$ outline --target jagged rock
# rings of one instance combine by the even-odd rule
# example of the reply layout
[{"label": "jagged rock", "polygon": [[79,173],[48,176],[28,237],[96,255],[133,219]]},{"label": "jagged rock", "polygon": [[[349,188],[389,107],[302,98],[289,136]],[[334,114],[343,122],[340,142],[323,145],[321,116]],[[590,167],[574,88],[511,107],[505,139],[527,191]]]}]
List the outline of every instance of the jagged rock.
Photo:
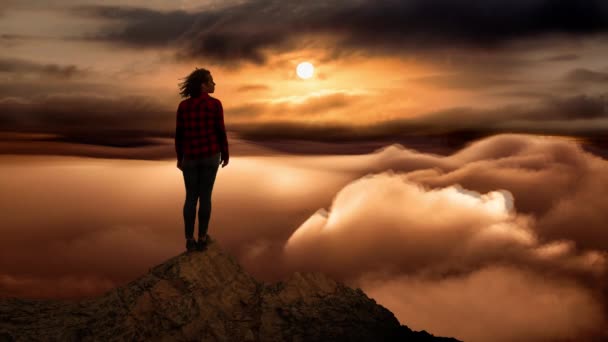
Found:
[{"label": "jagged rock", "polygon": [[391,312],[366,296],[360,289],[352,289],[320,273],[295,273],[284,282],[269,284],[259,282],[245,272],[231,256],[223,253],[216,241],[212,240],[204,252],[183,253],[153,268],[144,276],[124,286],[116,288],[97,298],[78,301],[52,300],[29,300],[13,298],[0,300],[0,341],[50,341],[127,340],[131,341],[152,340],[175,341],[458,341],[451,338],[434,337],[425,331],[415,332],[400,324]]}]

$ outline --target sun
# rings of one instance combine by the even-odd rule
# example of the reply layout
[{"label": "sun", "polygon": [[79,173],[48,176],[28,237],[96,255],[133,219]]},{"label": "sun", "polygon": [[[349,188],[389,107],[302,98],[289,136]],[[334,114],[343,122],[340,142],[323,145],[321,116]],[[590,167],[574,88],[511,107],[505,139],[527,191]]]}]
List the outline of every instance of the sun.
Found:
[{"label": "sun", "polygon": [[314,67],[311,63],[307,62],[303,62],[299,64],[298,65],[296,69],[297,75],[302,79],[308,79],[312,77],[314,72]]}]

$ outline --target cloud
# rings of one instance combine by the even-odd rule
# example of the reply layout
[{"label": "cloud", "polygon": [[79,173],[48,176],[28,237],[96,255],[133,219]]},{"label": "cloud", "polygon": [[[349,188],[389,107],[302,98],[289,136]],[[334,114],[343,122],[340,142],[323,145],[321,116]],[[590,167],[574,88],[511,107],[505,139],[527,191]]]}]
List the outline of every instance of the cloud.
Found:
[{"label": "cloud", "polygon": [[[173,139],[175,124],[175,109],[169,108],[152,98],[143,96],[108,96],[75,93],[70,95],[61,94],[33,96],[29,99],[11,96],[0,99],[0,121],[4,132],[39,133],[47,134],[46,138],[29,141],[11,142],[9,137],[0,146],[0,153],[53,154],[124,158],[158,159],[174,157],[173,142],[161,139]],[[239,106],[225,108],[225,112],[231,143],[240,144],[238,134],[232,134],[233,127],[246,126],[255,121],[267,122],[268,118],[310,118],[319,115],[335,115],[345,111],[365,99],[365,95],[343,91],[326,91],[303,96],[296,96],[270,100],[262,100]],[[345,146],[328,146],[320,147],[311,141],[305,147],[317,146],[318,150],[307,153],[326,153],[328,148],[343,152],[349,149],[354,153],[360,153],[361,149],[344,148]],[[256,148],[230,149],[237,154],[248,153],[260,154],[265,148],[258,146]],[[387,143],[387,139],[373,143],[377,148]],[[270,123],[262,125],[267,129],[272,129],[277,124]],[[91,85],[81,84],[83,89],[98,89]],[[40,89],[34,88],[32,94],[37,94]],[[306,130],[302,130],[303,137],[307,136]],[[278,149],[288,146],[283,144]]]},{"label": "cloud", "polygon": [[[423,1],[405,2],[368,2],[339,10],[331,19],[346,18],[337,22],[336,29],[351,33],[349,41],[356,45],[366,42],[370,44],[395,43],[399,42],[407,46],[418,44],[425,46],[460,45],[483,47],[495,47],[514,39],[530,38],[552,33],[562,33],[575,35],[604,32],[608,26],[607,13],[608,9],[603,2],[595,0],[580,2],[576,4],[551,0],[547,1],[520,1],[456,2],[448,0],[442,0],[431,3]],[[564,21],[565,15],[570,20]]]},{"label": "cloud", "polygon": [[[229,130],[241,138],[284,151],[288,140],[307,140],[307,145],[293,146],[292,152],[324,153],[328,150],[319,150],[319,142],[326,143],[325,147],[340,153],[363,153],[394,142],[451,151],[474,139],[499,133],[516,132],[538,134],[558,134],[588,137],[600,136],[608,126],[608,107],[605,94],[562,97],[547,96],[537,101],[494,108],[450,108],[404,119],[394,119],[358,127],[338,120],[351,115],[355,108],[361,109],[356,115],[365,116],[364,108],[372,108],[378,97],[373,94],[334,90],[299,96],[294,96],[275,99],[264,99],[224,109]],[[4,131],[46,133],[56,136],[46,141],[81,143],[101,146],[140,147],[159,145],[154,139],[174,137],[175,111],[155,99],[143,96],[112,96],[92,95],[84,93],[47,95],[41,93],[30,100],[13,96],[0,99],[0,120]],[[79,83],[83,89],[104,89],[92,84]],[[364,148],[348,146],[342,142],[356,143]],[[44,89],[33,87],[33,95]],[[437,143],[431,147],[428,139],[432,139]],[[50,145],[43,149],[50,152]]]},{"label": "cloud", "polygon": [[[20,35],[10,34],[0,34],[0,46],[7,47],[13,47],[19,44],[24,40],[25,40],[29,39],[29,37]],[[2,17],[2,13],[0,10],[0,17]]]},{"label": "cloud", "polygon": [[[45,241],[44,246],[38,243],[37,251],[46,255],[53,255],[53,260],[41,260],[40,254],[32,255],[18,252],[16,247],[6,247],[2,254],[17,265],[27,265],[28,272],[21,267],[9,266],[3,262],[3,274],[0,274],[0,290],[3,296],[17,296],[31,298],[79,298],[98,295],[130,280],[133,274],[145,269],[145,265],[156,262],[178,246],[166,243],[161,232],[151,230],[149,226],[141,225],[127,226],[96,222],[87,222],[87,228],[77,227],[65,228],[49,225],[52,232],[37,232],[37,241]],[[22,249],[28,243],[24,241],[12,229],[5,233],[6,238],[13,241],[17,240]],[[138,250],[138,258],[134,259],[127,256],[134,250]],[[104,251],[101,256],[90,252],[92,248],[100,252]],[[77,206],[91,210],[90,203]],[[129,262],[120,262],[119,258],[129,259]],[[72,218],[76,220],[85,218],[81,216]],[[112,216],[117,213],[112,209]],[[79,256],[78,260],[73,256]]]},{"label": "cloud", "polygon": [[[89,157],[111,159],[165,160],[175,160],[176,157],[173,138],[164,138],[129,136],[123,136],[105,137],[105,140],[82,137],[66,136],[42,133],[38,134],[5,132],[0,134],[0,154],[23,155],[55,155]],[[260,145],[242,140],[228,132],[228,137],[230,144],[230,156],[251,155],[256,156],[274,154],[273,150]],[[324,148],[323,152],[328,151]]]},{"label": "cloud", "polygon": [[523,104],[515,104],[494,108],[455,107],[421,114],[413,118],[394,119],[363,127],[354,127],[338,124],[286,122],[285,120],[276,120],[272,123],[256,124],[236,124],[231,127],[245,138],[255,140],[280,139],[306,139],[318,141],[350,141],[388,138],[399,141],[400,137],[405,137],[409,135],[456,134],[469,132],[474,135],[482,136],[497,133],[526,133],[539,134],[588,135],[600,134],[608,128],[608,108],[606,93],[597,95],[581,95],[562,97],[551,96]]},{"label": "cloud", "polygon": [[[506,189],[514,195],[518,212],[536,217],[535,232],[543,241],[569,239],[575,241],[578,248],[608,250],[608,237],[602,228],[603,212],[608,209],[600,199],[598,191],[608,180],[605,175],[608,165],[605,160],[594,156],[584,151],[579,144],[568,141],[512,135],[499,135],[472,143],[466,148],[450,156],[448,160],[461,166],[456,169],[438,165],[438,169],[430,169],[413,177],[416,181],[431,187],[443,187],[458,183],[467,189],[483,192],[499,189]],[[555,225],[558,221],[569,225]],[[579,225],[584,225],[585,229],[578,230]],[[587,203],[582,208],[579,203]]]},{"label": "cloud", "polygon": [[[543,245],[532,227],[534,218],[514,212],[513,194],[505,190],[497,190],[482,194],[454,185],[444,188],[426,188],[418,183],[408,180],[407,175],[394,174],[390,172],[372,175],[359,179],[343,188],[335,197],[329,211],[321,210],[312,216],[297,229],[286,242],[285,251],[286,262],[291,269],[320,270],[343,279],[352,279],[365,272],[382,271],[406,274],[420,274],[439,278],[449,275],[468,273],[484,265],[505,263],[537,268],[540,273],[547,269],[578,272],[593,279],[594,275],[604,272],[606,257],[595,251],[579,253],[563,247],[557,257],[546,251],[557,246]],[[333,260],[325,264],[323,260]]]},{"label": "cloud", "polygon": [[0,81],[0,101],[4,101],[8,98],[32,99],[43,98],[53,94],[90,94],[101,95],[116,94],[117,90],[121,91],[120,85],[103,83],[98,80],[89,80],[77,78],[69,78],[71,79],[52,77],[41,77],[45,82],[35,82],[20,75],[13,74],[9,80]]},{"label": "cloud", "polygon": [[466,89],[473,90],[485,90],[492,88],[520,86],[525,83],[514,79],[493,77],[477,73],[476,74],[452,73],[453,74],[438,75],[421,77],[410,80],[412,81],[437,87]]},{"label": "cloud", "polygon": [[[338,114],[351,108],[358,105],[363,99],[370,98],[362,92],[358,92],[338,90],[326,90],[315,92],[302,96],[289,96],[280,98],[266,99],[262,99],[237,106],[226,108],[225,113],[228,120],[235,122],[236,127],[246,127],[250,125],[257,126],[261,121],[266,129],[278,126],[274,122],[288,119],[297,120],[301,120],[314,117],[325,117]],[[231,129],[233,125],[231,121]]]},{"label": "cloud", "polygon": [[[89,75],[90,72],[74,65],[43,64],[27,60],[12,58],[0,58],[0,73],[13,73],[20,76],[24,74],[36,74],[48,77],[63,79],[69,79],[77,77],[83,77]],[[9,37],[7,39],[11,40],[16,38]]]},{"label": "cloud", "polygon": [[250,85],[246,85],[240,86],[237,90],[237,91],[242,92],[256,92],[268,90],[270,89],[270,87],[264,84],[248,84]]},{"label": "cloud", "polygon": [[0,154],[39,155],[55,155],[93,157],[99,158],[118,159],[161,160],[175,158],[175,151],[172,139],[144,139],[121,137],[112,139],[107,136],[105,141],[96,140],[94,145],[92,141],[85,138],[80,139],[73,137],[69,137],[50,135],[48,137],[40,138],[30,138],[20,141],[0,141]]},{"label": "cloud", "polygon": [[519,98],[537,100],[547,100],[551,99],[554,95],[552,95],[548,92],[540,91],[530,91],[513,90],[509,91],[497,91],[489,95],[504,97]]},{"label": "cloud", "polygon": [[57,94],[39,97],[29,100],[18,98],[6,98],[0,99],[0,121],[3,122],[3,131],[50,133],[62,136],[67,141],[112,146],[136,146],[145,144],[146,137],[170,136],[175,128],[175,110],[167,108],[152,98],[140,96],[123,96],[115,97],[75,94],[69,95]]},{"label": "cloud", "polygon": [[306,44],[324,44],[328,47],[334,46],[336,50],[397,52],[402,51],[432,50],[448,47],[498,48],[514,40],[531,39],[556,34],[578,37],[606,33],[608,26],[608,6],[601,0],[566,2],[556,0],[536,1],[524,1],[456,2],[448,0],[435,1],[431,4],[421,0],[404,2],[394,1],[335,1],[330,4],[324,1],[301,2],[270,0],[258,0],[238,3],[219,8],[195,12],[175,11],[166,12],[144,8],[109,6],[81,6],[74,9],[74,13],[121,21],[126,26],[104,30],[86,39],[110,41],[135,47],[178,45],[181,57],[204,57],[219,63],[231,64],[246,61],[258,64],[266,63],[265,49],[284,51],[295,47],[294,42],[312,36],[333,36],[332,42],[310,41]]},{"label": "cloud", "polygon": [[[226,168],[220,168],[214,192],[210,234],[254,276],[263,281],[279,281],[296,270],[322,271],[365,291],[380,304],[392,310],[402,323],[440,335],[457,337],[468,341],[549,340],[561,337],[591,341],[599,329],[606,329],[608,236],[604,226],[608,219],[608,208],[603,190],[608,186],[608,162],[586,152],[573,141],[561,138],[505,134],[479,140],[450,155],[419,152],[409,146],[389,145],[370,154],[300,156],[268,153],[260,156],[236,156]],[[109,286],[122,285],[146,272],[148,268],[184,250],[181,208],[184,199],[183,180],[173,161],[110,160],[97,158],[0,156],[0,213],[4,219],[0,247],[0,294],[63,296],[94,295]],[[32,236],[43,242],[35,256],[24,247],[33,244]],[[56,290],[40,293],[36,287],[52,288],[56,284]],[[55,256],[49,259],[39,258],[38,254]],[[135,248],[138,258],[129,258]],[[487,330],[494,334],[489,340]]]},{"label": "cloud", "polygon": [[[3,228],[0,243],[0,296],[15,294],[38,298],[51,296],[76,297],[101,293],[110,283],[114,286],[121,285],[147,272],[148,268],[183,251],[183,224],[181,210],[184,199],[184,185],[181,173],[175,166],[175,161],[151,161],[49,156],[3,156],[0,181],[0,204]],[[285,235],[281,230],[306,216],[310,208],[324,202],[322,192],[337,190],[336,185],[344,177],[325,171],[307,170],[286,166],[281,158],[234,156],[227,168],[219,170],[216,184],[215,199],[211,227],[218,224],[227,228],[221,231],[237,241],[253,241],[258,237],[270,238]],[[310,177],[318,178],[321,188],[311,189],[302,182]],[[93,289],[87,279],[103,279]],[[243,223],[255,216],[257,228]],[[41,181],[41,176],[45,179],[38,188],[27,185]],[[261,195],[268,207],[253,205],[260,202]],[[37,253],[33,254],[26,246],[36,245]],[[247,184],[248,193],[243,193],[243,184]],[[36,290],[39,286],[50,288],[42,291]],[[53,255],[53,258],[41,258],[40,255]],[[291,196],[301,193],[297,201]],[[133,250],[137,250],[137,256],[132,258]],[[70,285],[69,278],[77,281]],[[231,246],[240,248],[239,243]]]},{"label": "cloud", "polygon": [[[453,108],[421,116],[411,121],[421,124],[439,127],[443,126],[455,128],[487,130],[506,128],[521,120],[525,120],[531,123],[529,130],[542,130],[542,125],[551,120],[561,122],[566,129],[565,123],[575,120],[581,120],[604,119],[608,118],[608,111],[605,94],[601,95],[580,95],[564,97],[555,97],[527,104],[510,105],[493,109]],[[589,123],[588,129],[593,130],[593,124]],[[573,134],[577,129],[572,129]],[[539,123],[534,124],[535,120]]]},{"label": "cloud", "polygon": [[602,83],[608,83],[608,72],[599,72],[586,69],[582,68],[579,68],[571,71],[566,75],[565,80],[573,82],[579,82]]},{"label": "cloud", "polygon": [[578,60],[582,57],[576,54],[560,54],[562,55],[557,55],[545,58],[543,61],[554,62],[565,62]]},{"label": "cloud", "polygon": [[356,106],[358,101],[365,95],[343,91],[324,91],[310,94],[306,96],[290,96],[285,98],[273,99],[267,107],[272,114],[283,116],[302,116],[327,115],[333,110],[338,109],[342,109],[348,106]]},{"label": "cloud", "polygon": [[567,340],[590,341],[601,336],[604,316],[602,305],[587,291],[576,282],[537,274],[532,271],[509,266],[488,266],[465,276],[434,280],[405,275],[387,279],[370,276],[365,276],[358,282],[368,295],[384,305],[412,329],[417,330],[424,329],[436,335],[455,337],[465,341],[493,341],[500,342],[523,341],[563,341]]},{"label": "cloud", "polygon": [[600,190],[606,188],[608,165],[605,160],[589,156],[571,143],[510,135],[502,135],[479,141],[449,157],[429,157],[425,162],[422,155],[395,145],[380,151],[370,163],[388,172],[371,173],[348,184],[337,193],[328,210],[321,208],[301,224],[285,242],[283,258],[284,267],[289,270],[321,271],[360,287],[376,299],[385,301],[403,323],[469,341],[542,341],[555,338],[600,336],[606,323],[604,293],[607,285],[608,237],[603,230],[607,209]]},{"label": "cloud", "polygon": [[150,9],[138,7],[114,6],[101,6],[89,5],[73,7],[70,11],[76,15],[80,15],[103,18],[115,21],[125,21],[128,25],[121,31],[107,31],[98,35],[89,36],[88,38],[94,40],[98,39],[112,41],[119,43],[131,45],[138,47],[159,46],[165,46],[172,42],[191,29],[198,19],[207,22],[210,20],[217,20],[216,16],[211,16],[204,13],[195,14],[180,10],[166,12]]},{"label": "cloud", "polygon": [[[123,184],[135,184],[136,176],[112,167],[118,165],[115,161],[93,160],[83,164],[78,158],[52,159],[39,163],[33,158],[35,169],[30,169],[27,165],[17,174],[12,173],[10,167],[3,170],[2,194],[0,201],[4,208],[11,208],[12,214],[3,213],[3,223],[1,261],[0,287],[4,296],[11,294],[33,297],[55,296],[66,297],[97,294],[144,272],[146,265],[160,260],[177,248],[177,244],[167,243],[163,231],[138,219],[130,223],[119,218],[119,207],[124,206],[125,192],[115,198],[106,191],[106,186]],[[134,218],[159,205],[141,198],[138,190],[138,204],[129,208],[127,216]],[[34,207],[10,205],[9,195],[19,197],[27,203],[36,198],[40,205],[34,210],[38,213],[33,216],[28,213]],[[38,191],[24,185],[23,180],[33,180],[41,177],[48,180]],[[151,177],[145,166],[137,172],[143,177]],[[138,250],[137,258],[127,257],[125,252]],[[37,253],[31,254],[25,246],[36,246]],[[94,177],[105,180],[101,183],[95,182]],[[52,258],[41,258],[40,255],[52,255]],[[45,217],[43,221],[39,221],[34,216]],[[27,234],[18,230],[27,227]],[[88,171],[81,170],[78,165],[84,166]],[[68,162],[53,165],[54,161]],[[61,188],[68,191],[61,195]],[[127,262],[118,261],[122,256]],[[23,177],[20,182],[14,177]]]},{"label": "cloud", "polygon": [[328,124],[296,123],[274,120],[272,122],[256,124],[254,123],[248,124],[238,124],[232,125],[233,129],[246,139],[261,141],[268,139],[297,139],[319,141],[332,141],[340,140],[345,141],[354,136],[354,129],[344,125]]},{"label": "cloud", "polygon": [[[111,280],[92,275],[74,276],[55,277],[15,276],[11,274],[0,274],[0,292],[8,297],[31,298],[33,293],[38,293],[38,297],[49,298],[72,298],[77,297],[82,298],[96,295],[112,289],[117,285]],[[54,286],[47,286],[50,282]]]}]

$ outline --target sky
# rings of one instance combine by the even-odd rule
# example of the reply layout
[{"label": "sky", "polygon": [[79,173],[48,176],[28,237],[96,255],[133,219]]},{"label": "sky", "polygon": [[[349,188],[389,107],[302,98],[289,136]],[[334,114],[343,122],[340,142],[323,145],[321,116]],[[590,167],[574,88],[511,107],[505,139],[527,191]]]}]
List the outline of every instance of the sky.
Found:
[{"label": "sky", "polygon": [[[230,164],[218,171],[209,233],[258,280],[277,281],[296,271],[320,271],[363,290],[410,328],[469,341],[551,341],[608,336],[607,207],[604,194],[608,188],[607,150],[591,153],[584,142],[606,140],[608,129],[608,2],[601,0],[535,0],[281,1],[5,0],[0,7],[0,297],[49,298],[79,298],[97,295],[135,279],[151,267],[183,251],[183,205],[185,190],[181,172],[175,166],[174,136],[179,82],[196,67],[209,68],[216,84],[214,96],[222,101],[231,154]],[[316,67],[312,79],[300,79],[295,67],[306,60]]]},{"label": "sky", "polygon": [[[601,135],[607,128],[606,86],[608,79],[607,49],[608,4],[601,0],[567,2],[555,0],[512,1],[423,0],[397,1],[174,1],[5,1],[0,6],[0,122],[3,131],[45,134],[45,139],[108,146],[139,146],[159,143],[154,139],[171,137],[174,130],[174,117],[179,99],[177,83],[197,66],[210,69],[217,84],[215,96],[224,102],[227,128],[252,140],[276,138],[334,141],[348,141],[392,136],[457,132],[509,132],[570,135]],[[304,81],[295,75],[295,66],[305,60],[315,65],[314,78]]]}]

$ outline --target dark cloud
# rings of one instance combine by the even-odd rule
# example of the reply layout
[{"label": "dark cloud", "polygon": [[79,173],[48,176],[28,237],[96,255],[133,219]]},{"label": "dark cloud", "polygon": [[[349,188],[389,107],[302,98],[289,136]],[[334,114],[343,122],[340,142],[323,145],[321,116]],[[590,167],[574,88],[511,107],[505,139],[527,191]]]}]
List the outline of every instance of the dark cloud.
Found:
[{"label": "dark cloud", "polygon": [[[111,159],[154,160],[175,160],[176,156],[173,138],[167,138],[141,137],[136,135],[131,137],[119,136],[115,137],[107,136],[91,140],[86,137],[23,133],[8,132],[0,133],[0,155],[23,155],[38,156],[42,155],[65,156],[72,156]],[[266,155],[275,153],[273,148],[267,148],[259,144],[248,142],[229,132],[228,136],[231,156],[250,155]],[[325,153],[328,148],[321,150]]]},{"label": "dark cloud", "polygon": [[[436,68],[446,73],[466,75],[474,79],[493,78],[500,78],[496,75],[506,75],[509,73],[514,73],[538,66],[538,62],[517,55],[517,51],[502,51],[499,53],[489,53],[485,52],[479,53],[461,50],[451,50],[449,51],[415,51],[412,60],[421,62],[434,64]],[[500,73],[496,72],[500,69]]]},{"label": "dark cloud", "polygon": [[[493,109],[480,109],[464,107],[454,108],[428,113],[412,118],[391,120],[361,128],[357,128],[332,124],[292,123],[277,121],[261,124],[233,124],[232,128],[246,138],[258,140],[277,139],[296,139],[326,141],[350,141],[385,138],[389,137],[395,139],[400,136],[434,134],[446,134],[464,132],[476,132],[477,137],[501,132],[551,134],[593,135],[605,132],[608,124],[608,106],[606,93],[602,95],[582,95],[567,97],[549,97],[539,101],[527,104],[510,105]],[[575,126],[572,121],[582,121]]]},{"label": "dark cloud", "polygon": [[68,79],[76,77],[83,77],[89,75],[90,72],[75,65],[44,64],[27,60],[11,58],[0,58],[0,73],[14,73],[20,75],[27,73],[33,73],[56,78],[64,79]]},{"label": "dark cloud", "polygon": [[511,91],[499,91],[490,94],[494,96],[507,97],[522,98],[534,100],[548,100],[555,97],[548,92],[538,91],[528,91],[515,90]]},{"label": "dark cloud", "polygon": [[428,76],[412,79],[410,80],[413,82],[417,82],[436,87],[449,88],[454,88],[474,90],[486,90],[490,88],[509,87],[523,85],[525,82],[514,79],[496,77],[491,75],[479,73],[468,74],[462,73],[454,73],[452,74]]},{"label": "dark cloud", "polygon": [[[556,0],[519,1],[496,0],[483,2],[442,0],[430,2],[421,0],[409,1],[337,1],[329,3],[320,0],[303,2],[271,0],[259,0],[246,2],[217,9],[198,12],[173,11],[164,12],[141,8],[97,6],[78,7],[75,12],[120,21],[120,25],[87,38],[120,43],[135,47],[173,45],[178,47],[180,57],[205,57],[219,63],[247,61],[260,64],[265,62],[264,48],[283,50],[295,47],[294,40],[316,34],[336,36],[338,43],[325,44],[342,51],[401,51],[432,50],[454,47],[498,48],[512,41],[558,34],[576,37],[605,33],[608,29],[608,5],[603,0],[586,0],[571,2]],[[304,47],[308,44],[324,44],[313,40],[308,40]]]},{"label": "dark cloud", "polygon": [[[23,38],[22,36],[10,34],[1,34],[0,37],[0,46],[9,47],[11,47],[19,44]],[[0,11],[0,16],[1,18],[2,14]]]},{"label": "dark cloud", "polygon": [[580,82],[601,83],[608,83],[608,72],[602,72],[594,71],[582,68],[578,68],[569,72],[566,76],[565,80],[573,82]]},{"label": "dark cloud", "polygon": [[561,55],[557,55],[553,56],[543,59],[543,61],[554,62],[562,62],[579,60],[580,56],[576,54],[565,54]]},{"label": "dark cloud", "polygon": [[126,138],[122,137],[112,140],[108,137],[97,145],[93,145],[91,141],[86,139],[69,137],[57,136],[59,137],[40,138],[36,139],[32,138],[20,141],[0,141],[0,155],[6,154],[15,155],[23,155],[72,156],[113,159],[163,160],[175,158],[175,151],[172,140],[168,139],[164,141],[145,138]]},{"label": "dark cloud", "polygon": [[580,35],[603,32],[608,29],[608,8],[602,0],[591,0],[575,2],[565,2],[557,0],[525,1],[507,1],[497,0],[480,2],[476,1],[462,1],[440,0],[431,2],[425,1],[394,1],[370,2],[341,9],[331,17],[334,23],[331,27],[350,35],[349,41],[358,46],[362,42],[373,44],[384,42],[389,43],[399,43],[407,45],[420,44],[424,46],[439,46],[457,44],[482,47],[495,47],[513,39],[532,38],[545,34],[558,33]]},{"label": "dark cloud", "polygon": [[52,95],[29,100],[14,98],[8,98],[0,99],[0,121],[2,125],[2,131],[49,133],[64,137],[54,140],[113,146],[135,146],[146,145],[145,139],[149,137],[170,136],[175,128],[175,110],[159,103],[153,98],[137,96],[109,97],[85,95]]},{"label": "dark cloud", "polygon": [[[338,92],[319,96],[310,96],[297,102],[288,100],[271,103],[253,103],[225,109],[227,129],[245,139],[256,142],[269,148],[281,150],[284,146],[282,142],[299,140],[308,142],[300,147],[293,146],[288,151],[296,153],[323,153],[312,142],[336,144],[324,147],[329,151],[356,153],[394,141],[423,146],[428,144],[428,139],[437,139],[444,148],[441,153],[461,147],[470,140],[504,132],[585,136],[590,139],[601,136],[608,127],[608,107],[606,95],[581,95],[563,98],[547,96],[536,102],[486,109],[459,107],[429,113],[413,118],[390,120],[366,126],[355,126],[333,123],[305,122],[304,118],[334,111],[341,113],[351,111],[365,96]],[[83,95],[56,95],[37,97],[27,100],[17,97],[0,98],[0,130],[7,132],[24,132],[53,134],[46,141],[50,143],[73,143],[126,148],[140,148],[157,146],[156,138],[173,138],[175,123],[175,108],[168,108],[152,98],[132,96],[114,97]],[[362,143],[366,146],[354,149],[345,147],[343,143]],[[21,151],[31,151],[31,147],[23,147]],[[301,118],[301,122],[293,122],[294,117]],[[605,144],[603,140],[592,145]],[[163,151],[162,156],[172,155]],[[49,146],[41,150],[50,151]],[[114,152],[103,155],[111,156]]]},{"label": "dark cloud", "polygon": [[29,40],[30,38],[25,36],[8,34],[4,34],[0,35],[0,47],[5,48],[9,48],[17,46],[22,44],[25,40]]},{"label": "dark cloud", "polygon": [[194,14],[183,11],[177,11],[163,12],[150,9],[133,7],[97,6],[80,6],[72,8],[72,12],[77,15],[99,17],[116,21],[123,21],[126,26],[122,29],[105,31],[97,35],[87,36],[88,39],[98,40],[106,40],[138,47],[165,46],[176,42],[178,38],[190,30],[198,20],[211,24],[213,20],[217,20],[217,16],[204,13],[200,13]]},{"label": "dark cloud", "polygon": [[[424,126],[445,127],[455,129],[466,129],[491,130],[495,128],[499,129],[510,122],[523,120],[529,121],[531,130],[542,128],[548,120],[561,121],[565,124],[570,120],[601,119],[608,119],[608,112],[605,96],[578,95],[569,97],[555,97],[534,103],[511,105],[490,110],[469,108],[455,108],[428,114],[411,120],[399,120],[405,123],[409,122]],[[551,133],[548,129],[545,133]],[[592,129],[593,125],[588,126]]]},{"label": "dark cloud", "polygon": [[[326,141],[347,141],[356,139],[355,129],[344,126],[332,124],[293,123],[292,123],[273,120],[273,122],[254,124],[256,123],[238,124],[231,125],[233,129],[246,139],[258,140],[291,139]],[[367,139],[372,137],[368,130],[360,135]],[[388,132],[380,132],[381,135]]]},{"label": "dark cloud", "polygon": [[0,94],[5,98],[15,97],[16,98],[42,98],[54,94],[71,94],[76,92],[81,93],[102,95],[115,94],[121,85],[114,83],[115,84],[102,83],[97,80],[86,81],[85,79],[74,78],[68,79],[64,78],[50,77],[45,78],[43,83],[39,81],[35,82],[24,77],[20,74],[13,74],[10,80],[0,81]]},{"label": "dark cloud", "polygon": [[248,84],[250,85],[246,85],[240,86],[237,90],[237,91],[242,92],[257,92],[267,90],[271,89],[270,88],[269,86],[262,84]]}]

